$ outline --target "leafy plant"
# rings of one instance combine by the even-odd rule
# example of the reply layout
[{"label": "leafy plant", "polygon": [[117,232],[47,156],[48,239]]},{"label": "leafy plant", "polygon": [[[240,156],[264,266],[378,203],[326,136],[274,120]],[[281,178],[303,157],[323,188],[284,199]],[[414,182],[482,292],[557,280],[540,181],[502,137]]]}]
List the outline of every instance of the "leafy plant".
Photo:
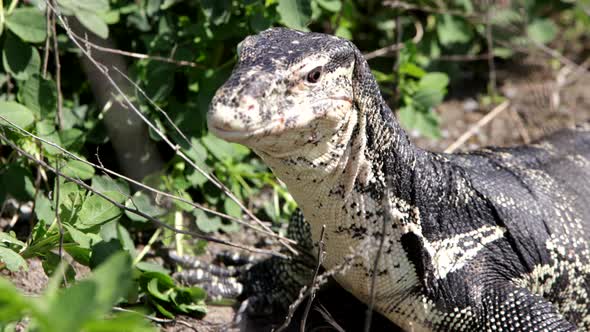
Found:
[{"label": "leafy plant", "polygon": [[128,295],[132,285],[132,277],[131,261],[128,255],[123,252],[112,256],[94,270],[92,276],[77,282],[66,289],[60,289],[59,285],[66,268],[64,264],[59,265],[44,294],[36,299],[24,295],[5,279],[0,279],[0,326],[5,330],[10,327],[14,328],[14,322],[29,316],[28,326],[29,330],[44,331],[106,331],[115,329],[121,331],[156,331],[139,314],[110,314],[112,306]]},{"label": "leafy plant", "polygon": [[[196,230],[211,235],[235,232],[243,228],[234,221],[194,208],[199,205],[241,219],[245,212],[216,185],[215,176],[262,219],[279,228],[296,206],[284,187],[246,147],[224,142],[207,133],[205,115],[214,92],[227,78],[236,60],[235,46],[247,36],[277,25],[303,30],[328,32],[352,40],[364,51],[387,48],[401,40],[399,58],[390,52],[384,57],[369,60],[382,89],[405,127],[435,139],[440,137],[438,114],[433,111],[465,70],[476,74],[487,82],[489,55],[507,60],[523,47],[542,48],[560,39],[585,37],[590,25],[588,0],[510,2],[487,8],[472,0],[441,2],[425,0],[409,1],[402,7],[393,7],[377,1],[327,0],[208,0],[190,1],[168,0],[56,0],[49,8],[45,0],[19,1],[0,1],[0,136],[0,204],[13,199],[18,205],[32,203],[33,216],[16,215],[16,223],[0,233],[0,268],[16,271],[28,268],[28,259],[38,258],[53,282],[40,299],[27,299],[5,280],[0,280],[0,321],[13,322],[27,315],[38,330],[47,329],[48,319],[60,315],[59,330],[127,330],[144,328],[136,316],[110,315],[110,306],[146,303],[160,315],[171,317],[179,314],[204,315],[206,295],[202,289],[178,286],[170,277],[170,270],[155,268],[145,255],[158,242],[188,252],[201,253],[206,243],[157,228],[143,217],[121,208],[136,209],[171,227]],[[123,168],[112,156],[121,142],[111,138],[104,119],[122,99],[116,95],[105,105],[96,103],[95,91],[88,78],[104,81],[80,62],[81,51],[69,37],[61,20],[57,19],[53,33],[52,7],[59,10],[67,22],[79,21],[84,29],[77,40],[92,54],[111,52],[110,57],[127,56],[128,70],[117,68],[139,88],[125,93],[154,127],[149,129],[149,140],[161,153],[165,165],[139,183],[181,197],[184,201],[174,200],[102,172],[102,165],[121,173]],[[73,267],[60,259],[59,249],[79,263],[94,269],[94,277],[76,283]],[[63,180],[17,152],[7,142],[77,181]],[[132,282],[113,286],[105,272],[105,266]],[[87,36],[109,39],[109,43],[124,52],[96,47]],[[59,300],[75,309],[93,308],[97,310],[65,312],[53,306]],[[443,60],[456,55],[481,60],[459,64]],[[191,166],[192,162],[211,175],[206,176]],[[56,146],[62,147],[80,159],[72,158]],[[109,67],[109,74],[115,78],[117,70]],[[170,147],[160,133],[170,139]]]},{"label": "leafy plant", "polygon": [[139,283],[141,288],[147,295],[148,300],[158,311],[162,315],[169,318],[174,318],[175,314],[204,315],[207,311],[205,305],[206,293],[202,288],[196,287],[185,287],[177,286],[174,281],[168,274],[157,271],[146,271],[141,274],[139,278]]}]

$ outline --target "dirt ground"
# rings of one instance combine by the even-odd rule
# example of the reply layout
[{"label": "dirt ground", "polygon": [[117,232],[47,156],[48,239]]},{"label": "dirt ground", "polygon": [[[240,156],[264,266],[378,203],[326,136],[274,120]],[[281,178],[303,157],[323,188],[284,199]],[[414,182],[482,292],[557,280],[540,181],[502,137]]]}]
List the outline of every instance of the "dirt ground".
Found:
[{"label": "dirt ground", "polygon": [[[563,80],[560,73],[548,69],[546,59],[526,58],[519,62],[498,70],[500,92],[511,100],[509,107],[475,132],[459,150],[467,150],[485,146],[508,146],[531,141],[561,128],[590,120],[590,75],[586,72],[568,85],[560,86],[556,81]],[[433,141],[410,133],[414,141],[423,148],[436,151],[442,151],[472,127],[477,125],[492,107],[482,105],[475,96],[467,98],[454,98],[442,104],[435,111],[441,116],[443,139]],[[209,306],[209,312],[201,321],[188,317],[179,317],[178,322],[163,325],[161,329],[168,332],[177,331],[219,331],[224,330],[239,331],[269,331],[269,320],[246,319],[237,326],[229,328],[235,314],[235,308],[229,307]],[[364,320],[366,307],[336,285],[332,285],[321,291],[315,303],[322,303],[335,320],[349,331],[361,330]],[[8,278],[27,294],[39,294],[44,288],[48,280],[43,271],[40,260],[29,260],[29,271],[13,273],[1,272],[0,276]],[[317,327],[312,331],[330,331],[335,330],[313,309],[310,319]],[[396,328],[381,316],[375,315],[372,331],[391,331]],[[78,272],[81,277],[89,271],[80,266]],[[250,236],[236,240],[250,242],[255,241]],[[298,319],[294,318],[295,326],[289,330],[298,331]],[[210,250],[220,250],[215,246],[210,246]],[[283,317],[275,317],[278,324]],[[565,81],[572,78],[574,74],[566,77]]]}]

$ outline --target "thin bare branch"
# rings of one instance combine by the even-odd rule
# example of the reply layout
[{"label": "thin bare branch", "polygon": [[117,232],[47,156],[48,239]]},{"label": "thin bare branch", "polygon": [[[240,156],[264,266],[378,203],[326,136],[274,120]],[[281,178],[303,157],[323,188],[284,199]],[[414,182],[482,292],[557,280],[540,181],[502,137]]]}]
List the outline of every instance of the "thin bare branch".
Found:
[{"label": "thin bare branch", "polygon": [[458,10],[454,10],[443,8],[437,8],[428,6],[423,4],[417,5],[402,1],[385,1],[384,5],[394,9],[399,9],[407,11],[414,10],[428,13],[439,14],[448,14],[461,17],[468,18],[479,18],[478,14],[470,14],[463,11]]},{"label": "thin bare branch", "polygon": [[493,54],[487,53],[483,53],[485,54],[463,55],[459,54],[449,55],[442,55],[438,57],[432,58],[431,61],[440,61],[459,62],[463,62],[476,61],[487,60],[492,56],[493,58]]},{"label": "thin bare branch", "polygon": [[[51,25],[52,31],[53,47],[55,67],[55,78],[57,93],[57,114],[56,118],[59,129],[63,129],[63,96],[61,86],[61,66],[59,52],[58,39],[56,27],[56,15],[54,12],[51,16]],[[48,1],[52,1],[53,6],[57,6],[56,0],[46,0]]]},{"label": "thin bare branch", "polygon": [[[241,202],[215,175],[206,172],[183,153],[178,145],[172,143],[159,128],[154,125],[142,114],[137,113],[142,119],[142,120],[164,140],[175,152],[179,156],[221,190],[231,199],[253,220],[262,227],[268,233],[276,234],[272,230],[261,221],[246,207]],[[175,124],[164,110],[160,107],[132,80],[118,68],[114,67],[113,69],[119,73],[124,78],[138,90],[148,101],[152,105],[161,113],[165,116],[166,119],[179,135],[184,139],[191,149],[194,149],[193,144]],[[284,244],[294,254],[298,253],[288,245],[286,240],[281,239],[277,236],[276,236],[282,244]]]},{"label": "thin bare branch", "polygon": [[312,290],[308,300],[308,302],[302,317],[300,328],[300,332],[305,332],[306,322],[314,299],[317,291],[312,286],[316,283],[318,275],[324,259],[325,251],[325,244],[324,240],[326,225],[322,225],[318,246],[317,263],[316,267],[310,286]]},{"label": "thin bare branch", "polygon": [[303,301],[314,289],[318,289],[326,283],[331,276],[344,273],[351,267],[353,261],[362,254],[363,250],[356,250],[344,257],[341,263],[334,266],[317,277],[316,282],[312,285],[306,285],[302,287],[297,298],[289,307],[287,315],[283,324],[274,330],[272,331],[280,332],[285,330],[290,324],[296,310]]},{"label": "thin bare branch", "polygon": [[154,55],[150,55],[141,53],[125,51],[117,49],[97,45],[83,38],[72,32],[72,36],[85,44],[86,46],[98,51],[109,53],[118,54],[120,55],[138,59],[145,59],[155,61],[170,63],[175,65],[196,68],[200,68],[204,69],[206,66],[189,61],[181,60],[177,60],[170,58]]},{"label": "thin bare branch", "polygon": [[257,253],[266,254],[288,259],[288,257],[282,254],[272,251],[242,245],[219,239],[199,233],[175,228],[135,208],[128,207],[114,200],[108,196],[80,180],[69,176],[65,174],[25,151],[7,138],[3,132],[0,137],[7,144],[20,154],[33,162],[59,176],[78,185],[104,199],[119,208],[125,210],[142,217],[163,228],[176,232],[196,237],[208,241],[225,245],[232,247]]},{"label": "thin bare branch", "polygon": [[510,115],[517,127],[518,132],[522,139],[525,144],[529,144],[531,140],[530,134],[528,132],[519,114],[512,108],[508,111],[509,116]]},{"label": "thin bare branch", "polygon": [[47,70],[49,58],[50,46],[51,36],[50,38],[52,12],[51,11],[49,7],[46,7],[46,26],[47,36],[45,42],[44,58],[43,65],[43,69],[42,73],[44,78],[47,78]]},{"label": "thin bare branch", "polygon": [[451,153],[461,146],[481,128],[487,124],[493,119],[508,108],[511,103],[507,100],[497,106],[491,111],[483,117],[473,126],[457,139],[457,140],[444,150],[445,153]]},{"label": "thin bare branch", "polygon": [[[56,179],[55,184],[55,222],[57,223],[59,231],[60,238],[59,239],[59,256],[61,260],[63,257],[63,238],[64,234],[63,227],[59,213],[60,208],[59,204],[60,200],[60,184],[58,179]],[[56,169],[59,170],[60,168],[60,162],[59,157],[56,163]]]},{"label": "thin bare branch", "polygon": [[93,167],[106,173],[122,179],[137,186],[155,193],[162,196],[167,197],[192,206],[203,211],[240,224],[244,226],[266,235],[287,241],[293,244],[297,244],[295,241],[284,237],[274,232],[270,233],[246,222],[242,220],[206,207],[200,204],[191,201],[179,196],[162,191],[138,181],[104,167],[98,157],[99,164],[93,163],[81,158],[65,149],[57,144],[37,136],[30,132],[22,128],[0,115],[0,119],[8,123],[12,127],[17,129],[22,133],[38,141],[56,148],[69,157],[73,159]]},{"label": "thin bare branch", "polygon": [[[181,151],[179,146],[171,142],[165,134],[163,133],[144,116],[131,101],[109,74],[109,70],[103,65],[97,62],[92,56],[88,48],[83,47],[75,36],[66,19],[60,13],[56,11],[54,6],[47,1],[47,5],[50,6],[59,21],[72,41],[81,51],[95,66],[104,76],[121,97],[127,106],[141,118],[151,129],[155,131],[172,150],[182,159],[206,177],[234,202],[253,220],[262,228],[269,232],[274,233],[268,226],[261,221],[223,184],[205,172]],[[287,241],[280,239],[279,242],[294,254],[299,254]],[[116,100],[122,104],[122,101]]]},{"label": "thin bare branch", "polygon": [[345,332],[344,328],[341,327],[336,321],[326,308],[321,304],[318,304],[314,309],[319,312],[326,321],[332,327],[337,331],[340,332]]},{"label": "thin bare branch", "polygon": [[[399,42],[399,38],[396,43],[364,54],[365,59],[368,60],[379,57],[387,56],[400,50],[404,47],[404,43]],[[424,34],[424,30],[422,25],[418,19],[414,23],[416,31],[416,35],[412,38],[412,42],[416,44],[420,42]],[[396,29],[400,29],[397,26]]]}]

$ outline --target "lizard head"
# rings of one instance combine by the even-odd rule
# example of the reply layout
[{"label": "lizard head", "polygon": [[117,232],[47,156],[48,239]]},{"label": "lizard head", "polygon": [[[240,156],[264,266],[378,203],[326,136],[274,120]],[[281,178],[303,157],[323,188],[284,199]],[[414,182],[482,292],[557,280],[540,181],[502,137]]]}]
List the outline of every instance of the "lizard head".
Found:
[{"label": "lizard head", "polygon": [[213,134],[225,140],[247,145],[256,151],[275,156],[286,155],[295,150],[309,146],[329,142],[341,129],[350,113],[354,112],[353,99],[353,75],[355,60],[359,53],[355,46],[347,40],[320,33],[308,33],[282,28],[273,28],[253,36],[249,36],[238,45],[238,62],[231,75],[224,85],[219,88],[211,102],[208,114],[208,127]]}]

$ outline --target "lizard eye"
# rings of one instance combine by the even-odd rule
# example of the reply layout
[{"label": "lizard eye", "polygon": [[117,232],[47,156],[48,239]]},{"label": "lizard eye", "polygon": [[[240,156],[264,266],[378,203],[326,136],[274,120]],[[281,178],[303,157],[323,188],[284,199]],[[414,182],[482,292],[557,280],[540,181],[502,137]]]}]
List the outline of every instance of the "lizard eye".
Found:
[{"label": "lizard eye", "polygon": [[313,83],[317,83],[321,77],[322,72],[323,68],[320,66],[313,69],[308,73],[306,77],[306,81],[313,84]]}]

